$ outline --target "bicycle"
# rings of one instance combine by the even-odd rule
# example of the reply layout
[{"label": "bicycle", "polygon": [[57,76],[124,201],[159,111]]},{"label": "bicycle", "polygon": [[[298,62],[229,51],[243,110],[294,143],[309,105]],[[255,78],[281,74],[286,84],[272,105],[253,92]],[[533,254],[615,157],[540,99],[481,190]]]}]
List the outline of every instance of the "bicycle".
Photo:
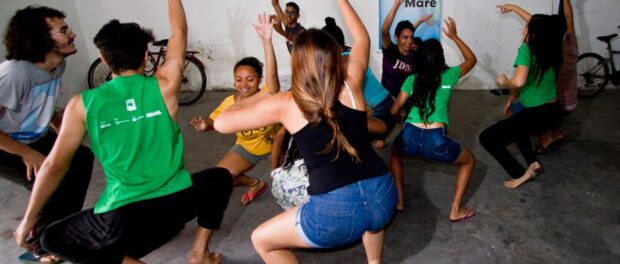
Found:
[{"label": "bicycle", "polygon": [[[192,104],[199,100],[203,95],[205,91],[207,83],[207,79],[204,64],[195,56],[200,52],[194,51],[186,51],[185,56],[185,68],[183,74],[182,82],[179,94],[179,105],[184,106]],[[91,65],[88,72],[88,83],[89,89],[95,88],[112,79],[112,73],[106,64],[102,62],[101,58],[97,58]],[[152,46],[159,47],[158,51],[148,51],[148,57],[145,69],[145,75],[150,76],[156,72],[159,66],[165,62],[165,56],[168,39],[165,39],[153,42]]]},{"label": "bicycle", "polygon": [[[611,40],[619,35],[617,34],[610,34],[612,35],[598,36],[597,39],[607,44],[608,57],[603,57],[596,53],[586,53],[579,55],[577,63],[577,69],[578,79],[577,83],[578,91],[579,98],[591,98],[600,93],[610,80],[615,85],[620,84],[620,71],[618,71],[614,62],[614,54],[620,54],[620,50],[613,50],[611,46]],[[608,67],[608,63],[611,67],[611,74]]]}]

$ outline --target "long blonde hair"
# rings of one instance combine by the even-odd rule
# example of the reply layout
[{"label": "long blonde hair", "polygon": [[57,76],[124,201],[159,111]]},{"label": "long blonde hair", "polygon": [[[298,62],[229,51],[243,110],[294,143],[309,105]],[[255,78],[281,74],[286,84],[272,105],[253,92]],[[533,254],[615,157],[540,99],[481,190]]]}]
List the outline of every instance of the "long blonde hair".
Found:
[{"label": "long blonde hair", "polygon": [[320,154],[326,153],[337,147],[336,159],[342,148],[359,163],[360,161],[357,151],[350,144],[338,125],[338,115],[335,109],[335,105],[346,77],[346,71],[341,62],[341,47],[329,34],[322,30],[314,29],[308,29],[297,36],[291,53],[292,69],[292,97],[310,124],[315,125],[325,122],[333,131],[332,139]]}]

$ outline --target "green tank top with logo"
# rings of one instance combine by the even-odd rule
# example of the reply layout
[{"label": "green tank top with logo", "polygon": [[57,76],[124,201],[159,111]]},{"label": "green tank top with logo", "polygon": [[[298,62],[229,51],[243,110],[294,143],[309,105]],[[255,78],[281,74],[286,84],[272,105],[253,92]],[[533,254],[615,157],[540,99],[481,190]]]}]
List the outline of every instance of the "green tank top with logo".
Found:
[{"label": "green tank top with logo", "polygon": [[104,191],[95,207],[95,213],[104,213],[134,202],[163,196],[177,192],[192,185],[190,174],[184,167],[183,142],[179,125],[170,117],[156,78],[139,75],[115,77],[110,81],[94,89],[82,92],[82,98],[86,111],[86,127],[91,143],[91,149],[102,165],[107,183]]}]

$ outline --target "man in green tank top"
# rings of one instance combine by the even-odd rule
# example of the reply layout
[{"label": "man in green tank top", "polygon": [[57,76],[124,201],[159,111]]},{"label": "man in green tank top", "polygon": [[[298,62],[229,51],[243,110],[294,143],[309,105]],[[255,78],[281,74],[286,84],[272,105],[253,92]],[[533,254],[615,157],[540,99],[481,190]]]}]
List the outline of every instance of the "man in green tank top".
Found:
[{"label": "man in green tank top", "polygon": [[220,262],[221,256],[208,250],[208,243],[214,229],[219,228],[232,188],[232,177],[226,169],[214,168],[190,175],[184,165],[182,135],[176,120],[178,105],[178,93],[184,68],[184,56],[187,43],[187,25],[181,0],[167,0],[172,34],[168,42],[165,62],[153,77],[144,77],[145,57],[149,42],[154,40],[151,32],[134,23],[121,23],[114,19],[104,26],[95,37],[95,43],[100,51],[100,56],[113,72],[113,79],[97,88],[75,96],[69,102],[58,139],[51,153],[41,167],[26,214],[15,234],[19,246],[29,247],[26,239],[36,223],[38,212],[62,179],[73,156],[87,132],[93,152],[102,165],[107,184],[95,207],[79,212],[49,226],[41,235],[41,246],[48,251],[76,263],[140,263],[139,259],[167,242],[182,230],[185,223],[197,217],[199,224],[189,263]]}]

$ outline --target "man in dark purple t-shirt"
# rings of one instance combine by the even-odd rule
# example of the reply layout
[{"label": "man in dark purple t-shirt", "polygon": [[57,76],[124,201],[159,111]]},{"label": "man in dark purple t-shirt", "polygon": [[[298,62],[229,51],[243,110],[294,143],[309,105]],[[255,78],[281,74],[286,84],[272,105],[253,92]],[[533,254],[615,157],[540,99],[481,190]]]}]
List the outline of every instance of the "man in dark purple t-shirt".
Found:
[{"label": "man in dark purple t-shirt", "polygon": [[382,66],[383,70],[381,82],[383,86],[387,89],[393,97],[396,97],[400,91],[402,85],[408,75],[412,73],[413,69],[413,60],[415,47],[414,38],[415,29],[420,24],[431,18],[433,14],[429,14],[421,18],[413,24],[407,20],[400,21],[396,27],[395,32],[396,45],[392,42],[389,31],[397,11],[404,0],[395,0],[391,9],[384,21],[381,32],[382,41],[383,61]]}]

